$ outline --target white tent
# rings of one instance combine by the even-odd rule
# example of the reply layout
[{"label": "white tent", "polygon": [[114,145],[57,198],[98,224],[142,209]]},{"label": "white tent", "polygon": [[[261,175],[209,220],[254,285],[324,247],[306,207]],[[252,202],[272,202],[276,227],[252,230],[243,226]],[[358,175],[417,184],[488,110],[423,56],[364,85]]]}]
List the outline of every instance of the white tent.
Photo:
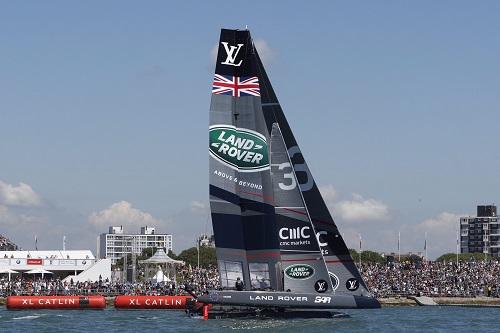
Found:
[{"label": "white tent", "polygon": [[171,258],[167,255],[163,249],[158,249],[155,254],[151,257],[147,259],[139,261],[140,264],[184,264],[184,262],[179,260],[175,260]]},{"label": "white tent", "polygon": [[[175,260],[171,258],[167,255],[163,249],[158,249],[155,254],[151,257],[145,260],[140,260],[138,264],[142,264],[146,266],[145,273],[146,271],[146,280],[151,276],[149,273],[154,272],[157,266],[160,270],[155,273],[151,280],[159,282],[158,277],[163,278],[163,282],[169,282],[171,281],[170,277],[172,277],[175,282],[176,278],[176,271],[175,266],[177,265],[184,264],[184,262],[179,260]],[[163,265],[168,275],[164,275],[164,270],[161,269],[161,265]],[[160,272],[161,272],[161,276],[158,276]]]},{"label": "white tent", "polygon": [[152,280],[158,283],[161,282],[170,282],[171,280],[169,277],[164,275],[163,271],[160,266],[158,266],[158,270]]},{"label": "white tent", "polygon": [[1,271],[0,269],[0,274],[8,274],[8,280],[11,281],[11,274],[16,274],[20,272],[10,269],[2,269]]},{"label": "white tent", "polygon": [[49,271],[46,270],[41,268],[37,268],[26,272],[28,274],[41,274],[43,279],[45,274],[53,274],[53,272]]}]

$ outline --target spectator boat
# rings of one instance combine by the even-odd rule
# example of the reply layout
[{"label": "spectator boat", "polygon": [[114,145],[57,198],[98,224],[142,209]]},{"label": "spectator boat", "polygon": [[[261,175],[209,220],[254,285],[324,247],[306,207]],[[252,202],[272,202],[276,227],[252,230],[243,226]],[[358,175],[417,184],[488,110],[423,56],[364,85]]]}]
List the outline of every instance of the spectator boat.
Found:
[{"label": "spectator boat", "polygon": [[218,265],[222,290],[214,290],[197,297],[191,306],[191,314],[203,314],[205,318],[260,316],[303,317],[330,317],[335,315],[333,309],[381,307],[379,303],[369,292],[323,199],[291,130],[264,68],[261,59],[248,30],[223,30],[220,36],[210,108],[209,144],[210,202]]}]

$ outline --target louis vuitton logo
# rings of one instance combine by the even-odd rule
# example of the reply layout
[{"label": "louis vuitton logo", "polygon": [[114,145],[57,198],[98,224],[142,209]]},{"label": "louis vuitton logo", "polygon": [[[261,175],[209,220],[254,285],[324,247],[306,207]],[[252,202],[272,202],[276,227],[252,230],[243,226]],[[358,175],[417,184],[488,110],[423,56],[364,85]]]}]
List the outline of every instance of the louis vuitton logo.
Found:
[{"label": "louis vuitton logo", "polygon": [[226,42],[221,42],[221,43],[224,47],[227,56],[225,61],[220,63],[223,64],[238,67],[241,65],[243,60],[241,60],[237,63],[235,63],[236,59],[241,48],[244,44],[237,44],[237,46],[232,46],[230,45]]}]

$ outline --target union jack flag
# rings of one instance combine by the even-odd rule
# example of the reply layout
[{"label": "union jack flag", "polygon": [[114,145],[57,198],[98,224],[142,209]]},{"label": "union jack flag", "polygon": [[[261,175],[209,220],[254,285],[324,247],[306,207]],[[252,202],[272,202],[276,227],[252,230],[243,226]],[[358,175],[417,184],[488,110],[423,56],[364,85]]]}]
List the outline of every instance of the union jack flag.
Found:
[{"label": "union jack flag", "polygon": [[257,77],[242,77],[230,76],[215,74],[212,93],[217,94],[230,95],[235,97],[246,96],[260,96],[259,82]]}]

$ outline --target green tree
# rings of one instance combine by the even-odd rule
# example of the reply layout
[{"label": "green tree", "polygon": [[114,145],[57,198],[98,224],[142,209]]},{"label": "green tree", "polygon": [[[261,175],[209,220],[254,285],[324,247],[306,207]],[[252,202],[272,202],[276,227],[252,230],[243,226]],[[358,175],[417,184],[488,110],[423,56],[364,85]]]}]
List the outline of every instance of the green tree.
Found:
[{"label": "green tree", "polygon": [[[385,263],[386,261],[384,257],[378,253],[373,251],[365,250],[367,251],[362,251],[361,255],[361,259],[362,263]],[[351,256],[356,263],[360,262],[359,261],[359,252],[358,252],[354,249],[349,249]]]},{"label": "green tree", "polygon": [[[491,255],[482,253],[462,253],[458,255],[458,257],[459,261],[463,262],[476,261],[490,260],[492,259]],[[457,257],[456,253],[446,253],[437,258],[436,261],[441,262],[456,262]]]},{"label": "green tree", "polygon": [[368,251],[363,251],[361,255],[361,260],[362,262],[373,263],[385,263],[386,261],[384,257],[378,253],[377,252],[366,250]]},{"label": "green tree", "polygon": [[[200,266],[205,267],[209,265],[216,265],[216,257],[215,248],[203,246],[199,247],[200,253]],[[196,246],[183,251],[178,255],[177,259],[183,261],[187,264],[189,264],[194,267],[197,266],[197,262],[198,254]]]},{"label": "green tree", "polygon": [[137,257],[139,257],[138,260],[143,260],[147,259],[151,257],[156,253],[157,249],[156,247],[149,247],[143,249],[141,254]]},{"label": "green tree", "polygon": [[422,262],[423,260],[423,258],[415,254],[410,254],[412,255],[407,256],[405,259],[411,263],[415,263]]},{"label": "green tree", "polygon": [[169,250],[167,254],[169,257],[175,260],[179,259],[178,258],[178,256],[171,250]]},{"label": "green tree", "polygon": [[[157,249],[156,247],[147,247],[149,248],[144,248],[141,253],[141,254],[136,256],[136,267],[140,269],[139,261],[144,260],[145,260],[151,257],[156,253]],[[123,258],[119,258],[113,268],[120,268],[122,271],[124,262]],[[168,256],[173,259],[177,259],[177,257],[175,253],[170,250],[168,252]],[[128,265],[132,265],[132,256],[131,254],[127,254],[127,261]],[[165,251],[165,248],[162,249]]]}]

